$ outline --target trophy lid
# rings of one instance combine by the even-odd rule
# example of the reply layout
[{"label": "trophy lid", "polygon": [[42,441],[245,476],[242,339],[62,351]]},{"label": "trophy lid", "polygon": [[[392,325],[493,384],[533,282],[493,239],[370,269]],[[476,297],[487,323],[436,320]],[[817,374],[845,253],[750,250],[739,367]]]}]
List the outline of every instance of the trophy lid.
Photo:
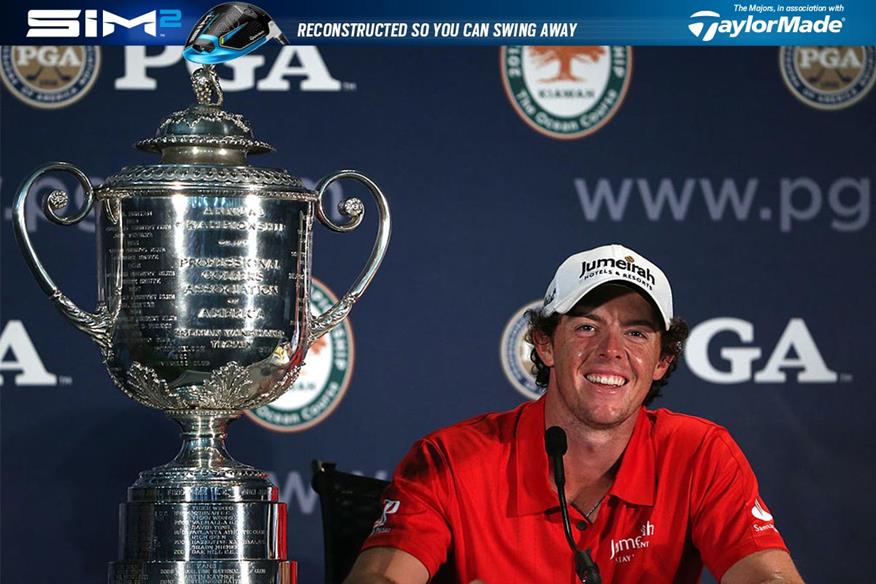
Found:
[{"label": "trophy lid", "polygon": [[[156,133],[155,137],[138,142],[135,147],[144,151],[165,153],[172,149],[182,147],[196,147],[202,155],[214,149],[221,149],[238,151],[242,154],[271,152],[275,149],[268,143],[255,139],[249,124],[241,114],[235,114],[224,111],[219,106],[210,104],[194,104],[186,109],[172,114],[163,120]],[[203,162],[222,162],[222,160],[213,160],[214,156],[210,156],[211,160],[197,160]]]},{"label": "trophy lid", "polygon": [[223,188],[227,192],[238,191],[252,194],[260,192],[270,196],[290,196],[309,200],[315,197],[300,178],[290,175],[284,170],[249,166],[246,155],[270,152],[275,149],[268,143],[255,139],[249,124],[241,114],[229,113],[221,108],[223,97],[216,73],[212,66],[203,66],[191,75],[198,102],[165,118],[160,125],[154,137],[140,141],[134,146],[143,151],[161,153],[161,160],[156,164],[129,166],[107,179],[95,192],[98,198],[136,193],[161,195],[170,192],[201,192],[205,189]]},{"label": "trophy lid", "polygon": [[156,133],[155,137],[137,142],[136,147],[141,150],[162,153],[161,163],[206,164],[245,164],[246,154],[271,152],[275,149],[268,143],[255,139],[249,124],[242,115],[222,111],[223,96],[217,74],[212,66],[198,68],[192,75],[192,83],[198,102],[184,110],[175,112],[163,120]]}]

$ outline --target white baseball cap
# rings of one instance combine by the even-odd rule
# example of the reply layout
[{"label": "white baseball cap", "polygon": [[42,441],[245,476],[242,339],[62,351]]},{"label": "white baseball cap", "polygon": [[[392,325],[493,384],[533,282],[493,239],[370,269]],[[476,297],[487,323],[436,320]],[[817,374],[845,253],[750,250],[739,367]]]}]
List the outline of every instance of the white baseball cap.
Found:
[{"label": "white baseball cap", "polygon": [[667,331],[673,316],[672,291],[668,280],[662,270],[641,255],[621,245],[613,244],[599,247],[572,255],[560,265],[546,292],[541,315],[549,316],[555,313],[565,314],[574,307],[577,302],[600,285],[612,282],[632,285],[653,301],[660,313]]}]

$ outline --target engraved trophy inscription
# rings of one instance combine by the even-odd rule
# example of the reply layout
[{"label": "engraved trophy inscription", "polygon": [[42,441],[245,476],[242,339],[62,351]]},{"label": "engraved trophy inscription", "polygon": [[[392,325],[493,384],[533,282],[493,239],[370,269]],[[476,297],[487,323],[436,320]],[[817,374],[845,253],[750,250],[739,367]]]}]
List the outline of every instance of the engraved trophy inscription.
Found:
[{"label": "engraved trophy inscription", "polygon": [[[109,565],[109,584],[294,584],[296,563],[286,558],[286,508],[266,473],[233,460],[225,449],[226,425],[245,410],[272,402],[291,386],[313,341],[340,323],[371,281],[387,249],[390,229],[389,211],[382,192],[369,178],[355,171],[341,171],[324,178],[313,191],[283,170],[249,166],[246,156],[272,150],[271,146],[254,138],[246,119],[222,110],[222,93],[213,67],[207,64],[192,75],[198,103],[163,120],[154,138],[138,142],[138,149],[161,154],[159,163],[126,167],[97,187],[75,166],[58,161],[37,169],[21,186],[14,209],[16,236],[35,279],[65,317],[97,343],[113,382],[129,397],[149,407],[161,409],[182,428],[183,445],[173,461],[140,474],[120,508],[119,557]],[[26,229],[25,202],[34,182],[44,173],[61,171],[73,174],[86,192],[83,206],[71,215],[58,214],[68,203],[66,192],[54,191],[42,206],[50,221],[71,226],[96,209],[98,268],[98,307],[94,313],[83,310],[61,292],[37,257]],[[365,206],[357,198],[344,201],[339,209],[350,220],[336,225],[321,206],[328,186],[339,179],[353,179],[365,185],[375,199],[379,216],[376,241],[365,267],[339,302],[317,319],[309,311],[312,229],[315,217],[333,231],[348,232],[361,223]]]}]

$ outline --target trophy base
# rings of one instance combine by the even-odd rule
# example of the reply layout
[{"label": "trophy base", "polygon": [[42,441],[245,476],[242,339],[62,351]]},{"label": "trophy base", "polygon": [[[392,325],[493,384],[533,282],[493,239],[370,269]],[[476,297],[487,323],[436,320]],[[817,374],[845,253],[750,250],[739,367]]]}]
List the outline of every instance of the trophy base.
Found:
[{"label": "trophy base", "polygon": [[120,505],[120,561],[163,561],[266,560],[281,561],[286,559],[285,541],[286,533],[286,508],[284,503],[276,501],[141,503],[129,502]]},{"label": "trophy base", "polygon": [[108,584],[297,584],[297,564],[293,561],[265,560],[201,560],[197,561],[119,561],[110,563]]},{"label": "trophy base", "polygon": [[173,416],[183,428],[183,445],[180,452],[171,463],[143,472],[135,484],[128,489],[127,501],[119,506],[119,559],[109,565],[107,584],[297,584],[296,562],[286,560],[286,505],[279,500],[279,491],[264,472],[238,462],[229,456],[224,447],[225,428],[230,416],[192,413]]}]

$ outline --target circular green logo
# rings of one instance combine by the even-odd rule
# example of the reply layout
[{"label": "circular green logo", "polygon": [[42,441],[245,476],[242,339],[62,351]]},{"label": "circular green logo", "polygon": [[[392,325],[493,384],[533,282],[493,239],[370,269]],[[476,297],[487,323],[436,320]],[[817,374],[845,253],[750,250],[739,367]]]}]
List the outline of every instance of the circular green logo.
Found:
[{"label": "circular green logo", "polygon": [[632,48],[625,46],[509,46],[501,48],[500,59],[502,77],[507,96],[518,115],[529,125],[544,135],[559,139],[576,139],[592,134],[608,122],[617,112],[626,94],[632,70]]},{"label": "circular green logo", "polygon": [[[354,347],[352,329],[348,319],[344,319],[338,326],[315,341],[309,349],[298,377],[286,393],[272,403],[247,411],[246,415],[259,424],[275,431],[286,432],[302,431],[320,423],[331,414],[341,401],[348,387],[354,364]],[[311,312],[319,317],[337,302],[337,297],[325,284],[313,277],[310,298]]]}]

